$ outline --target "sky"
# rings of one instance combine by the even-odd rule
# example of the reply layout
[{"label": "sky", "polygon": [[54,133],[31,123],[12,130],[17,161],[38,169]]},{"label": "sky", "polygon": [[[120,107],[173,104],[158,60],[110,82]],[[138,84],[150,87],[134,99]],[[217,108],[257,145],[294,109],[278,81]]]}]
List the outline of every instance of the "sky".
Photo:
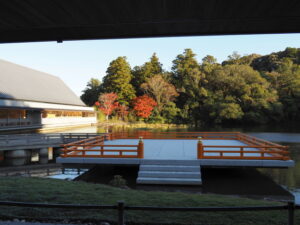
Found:
[{"label": "sky", "polygon": [[0,44],[0,59],[8,61],[60,77],[75,93],[78,97],[81,95],[88,81],[92,78],[102,79],[110,62],[120,56],[126,56],[128,61],[132,68],[137,65],[141,65],[148,61],[152,54],[156,52],[165,70],[170,70],[174,59],[179,54],[183,53],[184,49],[191,48],[196,55],[199,62],[207,55],[213,55],[221,63],[236,50],[241,56],[255,53],[265,55],[270,53],[284,50],[287,47],[300,48],[300,34],[274,34],[272,35],[238,35],[216,36],[197,36],[189,37],[155,38],[125,39],[101,40],[79,41],[66,41],[62,43],[50,42],[23,43],[9,44]]}]

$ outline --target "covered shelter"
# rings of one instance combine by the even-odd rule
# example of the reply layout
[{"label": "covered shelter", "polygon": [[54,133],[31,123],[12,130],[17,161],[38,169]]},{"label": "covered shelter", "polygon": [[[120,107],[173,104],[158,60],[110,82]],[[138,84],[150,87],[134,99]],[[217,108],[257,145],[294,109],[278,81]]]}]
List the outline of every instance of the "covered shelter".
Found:
[{"label": "covered shelter", "polygon": [[2,60],[0,60],[0,130],[33,129],[75,126],[96,123],[96,118],[95,113],[92,107],[87,107],[61,79],[55,76]]},{"label": "covered shelter", "polygon": [[234,0],[213,0],[209,1],[199,0],[111,0],[107,1],[89,0],[45,0],[41,1],[31,0],[2,0],[0,4],[0,43],[47,41],[54,41],[100,39],[123,38],[157,37],[204,35],[251,34],[284,33],[295,33],[300,32],[300,2],[296,0],[280,0],[276,1],[268,0],[261,1],[257,0],[246,1]]}]

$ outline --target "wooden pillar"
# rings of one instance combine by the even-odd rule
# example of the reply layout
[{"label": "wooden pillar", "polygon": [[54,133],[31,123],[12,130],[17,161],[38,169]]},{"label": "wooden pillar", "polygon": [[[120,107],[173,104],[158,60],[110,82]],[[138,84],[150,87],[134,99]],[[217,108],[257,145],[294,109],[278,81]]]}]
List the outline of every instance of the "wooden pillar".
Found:
[{"label": "wooden pillar", "polygon": [[139,137],[138,150],[137,148],[138,153],[137,154],[138,158],[144,158],[144,146],[143,137]]},{"label": "wooden pillar", "polygon": [[198,159],[202,159],[204,154],[203,152],[203,148],[202,137],[198,137],[197,150],[197,157]]}]

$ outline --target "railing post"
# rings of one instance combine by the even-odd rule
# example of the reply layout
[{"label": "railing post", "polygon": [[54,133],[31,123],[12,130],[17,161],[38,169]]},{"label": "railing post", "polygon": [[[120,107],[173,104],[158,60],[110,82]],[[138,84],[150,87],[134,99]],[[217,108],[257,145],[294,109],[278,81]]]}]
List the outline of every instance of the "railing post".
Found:
[{"label": "railing post", "polygon": [[105,147],[101,146],[100,153],[101,156],[105,155],[104,154],[104,148]]},{"label": "railing post", "polygon": [[137,153],[138,157],[139,158],[144,158],[144,146],[143,137],[139,137],[138,150],[137,148],[138,154]]},{"label": "railing post", "polygon": [[295,205],[294,201],[290,201],[292,202],[288,202],[288,225],[294,225],[294,215]]},{"label": "railing post", "polygon": [[198,159],[202,159],[204,154],[203,152],[203,148],[202,137],[198,137],[197,150],[197,157]]},{"label": "railing post", "polygon": [[67,150],[66,152],[67,148],[65,145],[60,145],[62,146],[62,150],[61,157],[66,157],[67,155]]},{"label": "railing post", "polygon": [[117,202],[118,216],[118,225],[125,225],[124,209],[124,201],[119,201]]}]

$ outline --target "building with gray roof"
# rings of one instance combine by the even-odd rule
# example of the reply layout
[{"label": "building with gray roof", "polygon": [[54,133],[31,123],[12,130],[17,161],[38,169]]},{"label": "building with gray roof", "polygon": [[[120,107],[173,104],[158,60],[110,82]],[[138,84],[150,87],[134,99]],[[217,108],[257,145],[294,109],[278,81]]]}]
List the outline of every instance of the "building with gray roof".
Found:
[{"label": "building with gray roof", "polygon": [[93,108],[87,107],[61,79],[55,76],[6,61],[0,59],[0,130],[4,130],[36,128],[45,128],[62,127],[96,123],[96,118]]}]

